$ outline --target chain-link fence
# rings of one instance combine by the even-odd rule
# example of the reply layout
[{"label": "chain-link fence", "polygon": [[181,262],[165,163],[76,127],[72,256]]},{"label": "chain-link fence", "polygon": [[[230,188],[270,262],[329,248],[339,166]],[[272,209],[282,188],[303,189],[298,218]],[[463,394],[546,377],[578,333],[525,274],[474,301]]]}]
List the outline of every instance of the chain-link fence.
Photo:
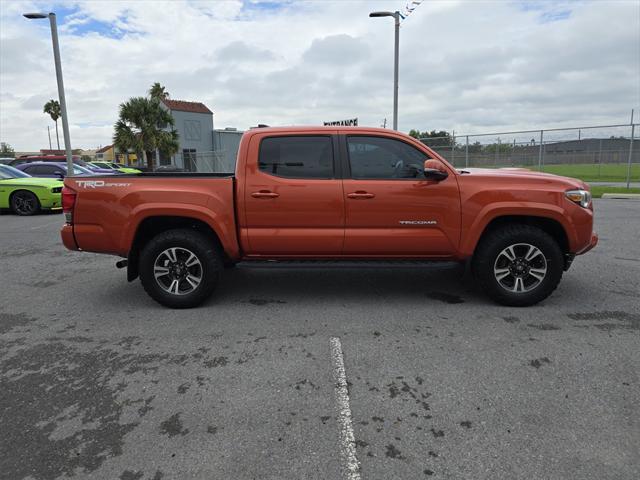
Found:
[{"label": "chain-link fence", "polygon": [[[445,158],[456,167],[483,167],[487,168],[522,167],[568,176],[576,177],[588,182],[624,183],[628,186],[632,183],[640,183],[640,138],[639,124],[531,130],[461,135],[452,135],[420,138],[420,140]],[[190,172],[213,173],[234,173],[237,152],[230,149],[205,152],[184,150],[154,163],[165,169],[180,169]],[[141,160],[130,163],[145,167]]]},{"label": "chain-link fence", "polygon": [[589,182],[600,182],[623,183],[640,182],[640,144],[638,124],[518,131],[419,138],[420,140],[444,157],[456,167],[484,167],[489,168],[512,167],[524,167],[557,174],[577,177]]},{"label": "chain-link fence", "polygon": [[[155,152],[148,152],[152,156],[154,169],[161,171],[165,170],[169,171],[174,170],[190,172],[209,173],[230,173],[234,172],[235,166],[235,159],[237,152],[223,150],[203,152],[191,151],[186,150],[169,156],[160,153],[160,158],[156,158]],[[129,155],[128,161],[125,155],[118,154],[118,161],[131,166],[146,169],[147,165],[141,156]]]},{"label": "chain-link fence", "polygon": [[224,151],[194,152],[183,151],[175,154],[172,159],[172,164],[189,172],[212,173],[230,173],[234,172],[235,166],[235,156],[236,152],[232,152],[232,158],[229,158],[228,152]]}]

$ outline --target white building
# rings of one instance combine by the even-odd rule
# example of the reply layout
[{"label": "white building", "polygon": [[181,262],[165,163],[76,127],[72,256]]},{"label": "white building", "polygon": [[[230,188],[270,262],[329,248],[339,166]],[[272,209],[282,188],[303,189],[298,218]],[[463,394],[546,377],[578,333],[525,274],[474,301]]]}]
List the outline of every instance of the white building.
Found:
[{"label": "white building", "polygon": [[193,102],[165,99],[161,103],[171,114],[174,120],[174,127],[177,131],[179,136],[179,150],[172,158],[160,158],[160,165],[173,164],[188,171],[213,171],[214,152],[213,137],[213,113],[207,106],[200,102]]}]

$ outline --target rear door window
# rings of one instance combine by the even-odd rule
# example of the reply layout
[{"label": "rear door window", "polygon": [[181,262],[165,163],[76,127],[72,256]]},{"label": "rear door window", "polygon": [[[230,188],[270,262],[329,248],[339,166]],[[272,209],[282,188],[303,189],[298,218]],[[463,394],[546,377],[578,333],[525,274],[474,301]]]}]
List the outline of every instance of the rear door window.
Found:
[{"label": "rear door window", "polygon": [[334,161],[333,142],[331,136],[290,136],[286,137],[274,137],[266,138],[261,141],[259,153],[259,170],[270,175],[288,178],[329,179],[334,178]]}]

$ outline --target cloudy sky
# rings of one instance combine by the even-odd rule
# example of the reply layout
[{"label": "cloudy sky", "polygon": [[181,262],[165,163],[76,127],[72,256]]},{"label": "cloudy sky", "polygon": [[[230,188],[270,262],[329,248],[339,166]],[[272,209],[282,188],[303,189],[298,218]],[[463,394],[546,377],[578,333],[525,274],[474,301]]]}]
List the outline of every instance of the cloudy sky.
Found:
[{"label": "cloudy sky", "polygon": [[[176,0],[168,1],[0,1],[0,139],[20,151],[47,148],[46,126],[53,124],[42,112],[43,103],[57,95],[48,21],[27,21],[20,14],[31,11],[57,11],[73,148],[92,148],[110,143],[119,104],[132,96],[143,95],[155,80],[165,85],[172,98],[203,102],[213,110],[215,128],[231,126],[243,129],[253,125],[319,124],[323,121],[358,117],[361,125],[380,126],[386,117],[391,123],[393,75],[393,21],[389,18],[368,19],[370,10],[401,10],[408,0],[330,1]],[[440,129],[468,133],[547,127],[591,125],[629,122],[631,108],[640,109],[640,0],[546,1],[426,1],[401,23],[399,129]]]}]

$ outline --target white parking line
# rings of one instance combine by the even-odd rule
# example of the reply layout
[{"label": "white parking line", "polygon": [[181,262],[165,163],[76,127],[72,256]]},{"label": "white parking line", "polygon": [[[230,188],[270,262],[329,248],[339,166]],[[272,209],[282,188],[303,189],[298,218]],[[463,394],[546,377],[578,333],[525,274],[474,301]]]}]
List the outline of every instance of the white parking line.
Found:
[{"label": "white parking line", "polygon": [[340,451],[342,459],[344,475],[347,480],[361,480],[360,464],[356,456],[355,440],[352,423],[346,376],[341,343],[339,338],[331,337],[330,344],[337,413],[337,421],[340,431]]}]

